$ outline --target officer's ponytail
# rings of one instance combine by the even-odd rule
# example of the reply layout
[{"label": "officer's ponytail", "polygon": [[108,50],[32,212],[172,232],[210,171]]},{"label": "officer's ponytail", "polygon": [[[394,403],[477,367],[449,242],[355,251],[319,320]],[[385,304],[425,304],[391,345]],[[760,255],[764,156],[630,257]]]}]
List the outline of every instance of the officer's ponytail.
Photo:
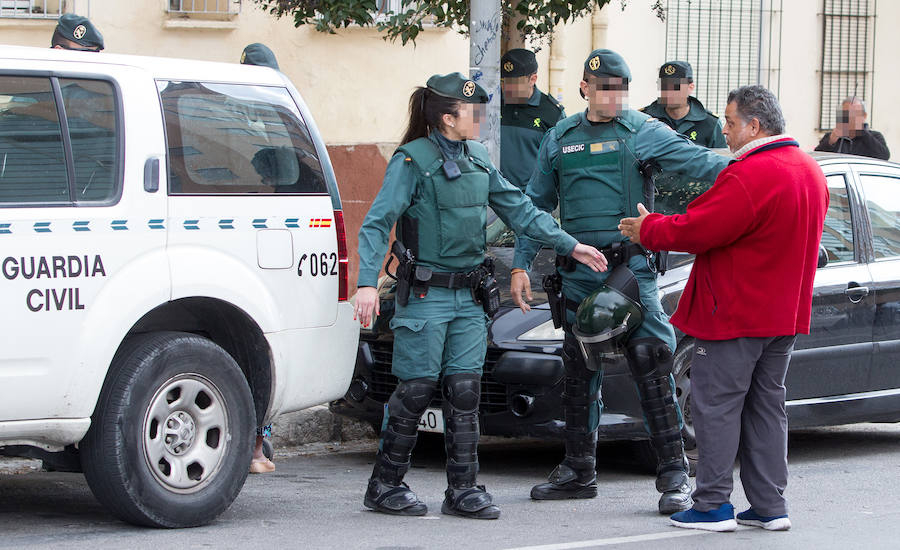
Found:
[{"label": "officer's ponytail", "polygon": [[417,87],[409,99],[409,123],[400,144],[403,145],[421,137],[425,137],[433,130],[442,128],[442,115],[447,114],[458,115],[460,102],[459,100],[442,96],[425,87]]}]

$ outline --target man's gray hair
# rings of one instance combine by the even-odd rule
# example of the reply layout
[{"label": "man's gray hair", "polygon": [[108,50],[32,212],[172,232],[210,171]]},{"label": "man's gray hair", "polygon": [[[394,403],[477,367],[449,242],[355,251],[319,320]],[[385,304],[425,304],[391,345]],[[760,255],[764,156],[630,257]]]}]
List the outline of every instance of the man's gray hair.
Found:
[{"label": "man's gray hair", "polygon": [[774,94],[763,86],[753,85],[751,86],[744,86],[733,90],[728,94],[727,103],[734,102],[738,113],[744,121],[749,123],[752,119],[756,118],[764,132],[774,135],[785,133],[785,121],[778,101]]},{"label": "man's gray hair", "polygon": [[841,105],[848,104],[850,105],[855,104],[860,104],[863,114],[867,114],[867,109],[866,104],[864,100],[860,98],[855,96],[851,96],[844,99],[841,103]]}]

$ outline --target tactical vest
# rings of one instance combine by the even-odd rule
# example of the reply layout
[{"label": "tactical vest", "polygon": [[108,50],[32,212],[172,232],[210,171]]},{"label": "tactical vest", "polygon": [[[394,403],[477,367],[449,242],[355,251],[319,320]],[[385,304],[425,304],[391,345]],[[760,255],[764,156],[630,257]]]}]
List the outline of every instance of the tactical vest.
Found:
[{"label": "tactical vest", "polygon": [[621,218],[639,215],[636,206],[643,198],[643,180],[637,169],[638,162],[634,154],[634,143],[637,132],[649,116],[632,110],[627,110],[614,122],[595,125],[583,121],[583,114],[570,116],[556,125],[557,137],[561,150],[557,168],[559,176],[560,218],[562,229],[569,233],[616,230]]},{"label": "tactical vest", "polygon": [[671,119],[663,106],[657,101],[643,110],[644,113],[656,118],[694,142],[705,147],[713,147],[714,139],[719,132],[717,117],[706,109],[697,99],[691,96],[689,100],[692,109],[697,106],[706,116],[701,120],[686,120],[682,119],[677,122]]},{"label": "tactical vest", "polygon": [[410,206],[403,214],[397,229],[397,236],[415,255],[418,262],[441,270],[460,271],[471,269],[483,261],[486,248],[486,217],[489,194],[489,174],[492,166],[486,149],[479,142],[465,141],[466,154],[455,161],[461,172],[461,176],[452,180],[446,178],[443,168],[444,161],[437,145],[427,138],[419,138],[398,148],[412,163],[417,173],[416,189]]}]

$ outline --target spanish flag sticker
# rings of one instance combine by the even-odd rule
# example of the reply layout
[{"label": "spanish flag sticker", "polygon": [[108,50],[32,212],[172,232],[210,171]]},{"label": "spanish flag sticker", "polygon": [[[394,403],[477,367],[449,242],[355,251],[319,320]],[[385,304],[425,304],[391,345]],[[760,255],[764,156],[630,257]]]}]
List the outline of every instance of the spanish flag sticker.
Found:
[{"label": "spanish flag sticker", "polygon": [[599,154],[618,151],[619,149],[619,143],[616,139],[616,141],[611,141],[599,142],[590,144],[590,154]]}]

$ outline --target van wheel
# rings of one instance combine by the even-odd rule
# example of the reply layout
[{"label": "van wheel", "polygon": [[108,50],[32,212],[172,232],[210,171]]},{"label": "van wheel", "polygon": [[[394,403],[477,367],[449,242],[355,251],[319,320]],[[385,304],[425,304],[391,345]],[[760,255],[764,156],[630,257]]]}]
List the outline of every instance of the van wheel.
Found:
[{"label": "van wheel", "polygon": [[[694,476],[696,472],[696,466],[698,455],[694,429],[692,421],[690,396],[691,392],[690,377],[690,368],[694,350],[694,344],[692,340],[686,340],[676,351],[673,361],[673,377],[675,381],[675,396],[683,415],[682,437],[689,466],[689,475]],[[637,442],[635,453],[635,459],[641,469],[655,475],[657,463],[657,454],[648,440]]]},{"label": "van wheel", "polygon": [[248,474],[255,434],[255,411],[247,381],[235,361],[220,347],[206,338],[183,332],[157,332],[129,337],[117,352],[99,398],[89,431],[80,446],[85,477],[96,498],[121,520],[140,525],[175,528],[203,525],[211,521],[229,506],[240,490]]}]

